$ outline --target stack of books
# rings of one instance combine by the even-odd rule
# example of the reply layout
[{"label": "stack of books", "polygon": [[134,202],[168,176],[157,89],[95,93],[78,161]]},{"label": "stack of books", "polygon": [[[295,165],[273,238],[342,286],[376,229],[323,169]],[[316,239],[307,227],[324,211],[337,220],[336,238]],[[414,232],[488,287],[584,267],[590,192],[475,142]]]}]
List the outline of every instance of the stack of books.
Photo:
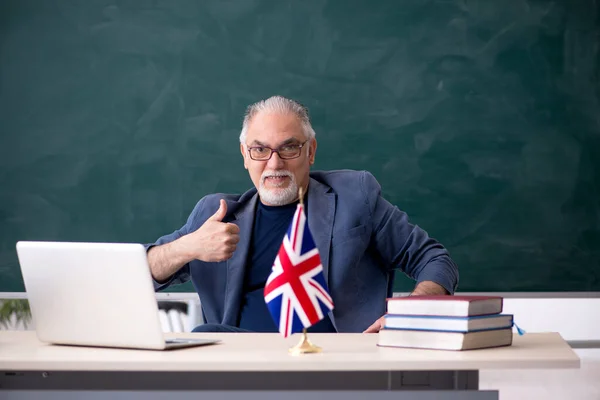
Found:
[{"label": "stack of books", "polygon": [[400,347],[451,350],[466,350],[505,346],[511,346],[513,337],[513,314],[502,314],[503,304],[503,297],[481,296],[409,296],[411,297],[391,298],[387,300],[387,310],[384,327],[379,333],[378,345],[388,347]]}]

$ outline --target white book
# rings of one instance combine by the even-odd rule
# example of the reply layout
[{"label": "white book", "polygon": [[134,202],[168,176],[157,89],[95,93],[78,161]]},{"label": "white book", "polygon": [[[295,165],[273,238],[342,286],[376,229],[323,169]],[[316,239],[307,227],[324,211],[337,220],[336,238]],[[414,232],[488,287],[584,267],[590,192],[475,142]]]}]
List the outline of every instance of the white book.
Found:
[{"label": "white book", "polygon": [[505,328],[512,328],[513,322],[513,314],[502,314],[465,317],[432,316],[410,315],[396,315],[386,314],[384,321],[384,328],[401,329],[426,330],[455,331],[460,332],[465,332]]},{"label": "white book", "polygon": [[430,331],[412,330],[383,329],[378,334],[378,346],[387,347],[399,347],[444,350],[467,350],[496,347],[512,345],[513,334],[512,329],[505,329],[489,330],[465,333],[459,332]]},{"label": "white book", "polygon": [[414,296],[389,298],[387,301],[387,313],[391,314],[414,315],[458,316],[462,317],[479,315],[498,314],[502,312],[503,304],[503,298],[491,296],[457,296],[436,295],[434,296]]}]

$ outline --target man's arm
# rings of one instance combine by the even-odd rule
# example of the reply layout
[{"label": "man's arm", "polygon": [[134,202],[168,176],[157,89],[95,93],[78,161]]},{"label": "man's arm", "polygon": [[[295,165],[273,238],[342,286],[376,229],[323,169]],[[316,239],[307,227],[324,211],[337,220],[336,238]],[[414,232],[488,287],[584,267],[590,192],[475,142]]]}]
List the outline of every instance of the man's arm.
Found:
[{"label": "man's arm", "polygon": [[147,258],[152,276],[156,282],[165,282],[182,267],[194,259],[210,262],[224,261],[230,258],[233,254],[239,241],[239,227],[234,224],[221,222],[227,211],[227,206],[224,200],[220,200],[220,208],[198,229],[171,242],[150,248],[147,254]]},{"label": "man's arm", "polygon": [[423,281],[418,283],[414,289],[410,296],[429,295],[445,295],[449,294],[445,288],[439,284],[432,281]]},{"label": "man's arm", "polygon": [[[381,196],[381,188],[379,184],[371,174],[364,173],[361,187],[367,199],[372,225],[372,244],[376,249],[381,258],[382,263],[392,269],[399,269],[418,283],[415,289],[416,294],[433,291],[437,294],[453,294],[458,284],[458,269],[446,249],[441,243],[429,236],[426,231],[410,222],[407,214],[390,203]],[[426,282],[436,283],[441,289],[430,284],[420,285]]]},{"label": "man's arm", "polygon": [[151,273],[154,280],[160,283],[164,283],[174,274],[186,264],[192,260],[185,250],[186,246],[182,242],[186,236],[185,236],[172,242],[150,248],[147,254],[147,257]]}]

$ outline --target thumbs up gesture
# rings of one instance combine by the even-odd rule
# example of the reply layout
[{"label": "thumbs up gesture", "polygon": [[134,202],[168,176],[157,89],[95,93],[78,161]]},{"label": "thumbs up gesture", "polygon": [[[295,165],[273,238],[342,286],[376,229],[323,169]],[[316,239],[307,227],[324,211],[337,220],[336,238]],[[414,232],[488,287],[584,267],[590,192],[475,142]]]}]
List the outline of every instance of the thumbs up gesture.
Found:
[{"label": "thumbs up gesture", "polygon": [[221,222],[227,213],[227,206],[225,201],[221,199],[219,208],[200,228],[188,235],[187,244],[190,248],[193,258],[208,262],[217,262],[229,259],[233,254],[239,241],[239,227],[235,224]]}]

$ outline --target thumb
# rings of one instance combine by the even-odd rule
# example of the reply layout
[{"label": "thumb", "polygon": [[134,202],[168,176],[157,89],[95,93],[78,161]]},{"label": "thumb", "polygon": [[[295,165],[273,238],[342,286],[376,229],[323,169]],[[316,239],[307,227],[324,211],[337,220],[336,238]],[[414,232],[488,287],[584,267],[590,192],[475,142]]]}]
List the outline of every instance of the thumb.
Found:
[{"label": "thumb", "polygon": [[209,219],[209,220],[216,221],[221,221],[225,216],[227,212],[227,207],[226,203],[224,199],[220,199],[220,206],[216,213],[212,215]]}]

